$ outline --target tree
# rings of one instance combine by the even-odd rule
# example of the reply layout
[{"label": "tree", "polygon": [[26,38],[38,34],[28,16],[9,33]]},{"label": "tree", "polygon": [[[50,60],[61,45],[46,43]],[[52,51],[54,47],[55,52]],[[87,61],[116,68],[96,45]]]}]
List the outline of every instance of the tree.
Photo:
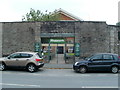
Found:
[{"label": "tree", "polygon": [[24,17],[23,15],[22,21],[58,21],[59,19],[59,15],[56,11],[56,9],[54,12],[50,12],[48,13],[47,9],[45,14],[39,10],[35,11],[35,10],[31,8],[29,13],[27,13]]},{"label": "tree", "polygon": [[115,24],[118,26],[120,26],[120,22],[119,22]]}]

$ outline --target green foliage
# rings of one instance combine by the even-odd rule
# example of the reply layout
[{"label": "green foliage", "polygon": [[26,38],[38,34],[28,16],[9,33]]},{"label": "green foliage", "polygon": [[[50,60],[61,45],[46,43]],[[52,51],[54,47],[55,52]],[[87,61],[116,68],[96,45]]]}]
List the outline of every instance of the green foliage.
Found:
[{"label": "green foliage", "polygon": [[115,24],[118,26],[120,26],[120,22],[119,22]]},{"label": "green foliage", "polygon": [[24,17],[23,15],[22,21],[58,21],[59,19],[59,15],[56,11],[56,9],[53,13],[49,12],[48,14],[47,9],[45,14],[39,10],[35,11],[35,10],[31,8],[29,13],[27,13]]}]

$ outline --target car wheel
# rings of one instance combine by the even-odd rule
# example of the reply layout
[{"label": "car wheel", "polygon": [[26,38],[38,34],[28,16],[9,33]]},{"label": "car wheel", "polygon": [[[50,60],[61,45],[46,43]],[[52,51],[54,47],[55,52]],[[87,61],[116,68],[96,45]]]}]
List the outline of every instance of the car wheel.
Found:
[{"label": "car wheel", "polygon": [[1,63],[0,66],[0,70],[3,71],[6,69],[6,65],[3,63]]},{"label": "car wheel", "polygon": [[33,71],[34,73],[37,69],[35,65],[34,64],[30,64],[27,66],[27,70],[32,73]]},{"label": "car wheel", "polygon": [[117,73],[119,70],[117,66],[113,66],[111,69],[112,73]]},{"label": "car wheel", "polygon": [[79,72],[82,73],[86,73],[87,72],[87,68],[85,66],[81,66],[79,69]]}]

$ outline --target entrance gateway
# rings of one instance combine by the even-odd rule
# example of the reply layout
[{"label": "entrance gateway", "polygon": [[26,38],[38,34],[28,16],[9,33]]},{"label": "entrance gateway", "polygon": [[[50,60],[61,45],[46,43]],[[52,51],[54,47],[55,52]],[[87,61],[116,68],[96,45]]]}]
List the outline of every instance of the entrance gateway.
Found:
[{"label": "entrance gateway", "polygon": [[[59,64],[72,63],[74,62],[74,39],[73,35],[69,34],[64,34],[64,35],[61,33],[56,35],[55,33],[53,36],[52,35],[51,37],[49,32],[48,36],[45,37],[45,34],[43,34],[41,35],[42,51],[44,54],[45,61],[52,64],[57,64],[55,63]],[[69,37],[67,36],[70,35]],[[61,36],[62,34],[62,38]]]}]

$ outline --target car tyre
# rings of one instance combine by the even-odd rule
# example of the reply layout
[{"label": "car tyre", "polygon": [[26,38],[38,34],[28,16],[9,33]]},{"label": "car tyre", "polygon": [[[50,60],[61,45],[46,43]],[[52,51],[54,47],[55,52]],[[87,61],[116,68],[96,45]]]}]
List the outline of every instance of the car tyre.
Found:
[{"label": "car tyre", "polygon": [[6,65],[3,63],[1,63],[0,66],[0,71],[2,71],[6,70]]},{"label": "car tyre", "polygon": [[79,72],[82,73],[86,73],[87,72],[87,68],[85,66],[81,66],[79,69]]},{"label": "car tyre", "polygon": [[33,72],[37,71],[37,67],[33,64],[28,64],[27,66],[27,70],[32,73]]},{"label": "car tyre", "polygon": [[114,73],[118,73],[119,70],[117,66],[113,66],[111,69],[111,72]]}]

